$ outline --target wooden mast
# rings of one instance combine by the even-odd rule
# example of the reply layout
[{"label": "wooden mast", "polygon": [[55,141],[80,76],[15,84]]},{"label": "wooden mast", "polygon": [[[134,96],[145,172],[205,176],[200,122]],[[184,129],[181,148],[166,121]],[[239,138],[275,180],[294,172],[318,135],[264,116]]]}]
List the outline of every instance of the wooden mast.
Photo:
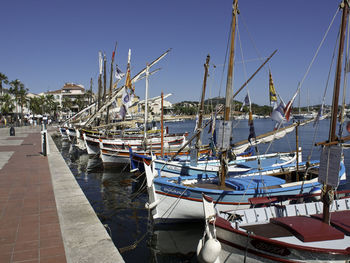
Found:
[{"label": "wooden mast", "polygon": [[[91,77],[90,82],[90,92],[88,100],[89,104],[93,103],[93,80]],[[89,110],[89,115],[93,114],[92,113],[92,109]]]},{"label": "wooden mast", "polygon": [[[208,73],[210,57],[210,55],[208,54],[206,59],[206,63],[204,65],[205,71],[203,83],[201,99],[199,110],[198,123],[197,129],[200,130],[202,127],[202,123],[204,111],[204,102],[206,89],[206,85]],[[201,144],[200,137],[201,137],[201,133],[199,133],[197,137],[196,144],[197,151],[199,149]]]},{"label": "wooden mast", "polygon": [[[116,42],[114,50],[112,54],[111,66],[110,73],[110,81],[109,94],[109,98],[113,97],[112,96],[113,82],[113,66],[115,54],[117,46],[117,42]],[[109,113],[110,105],[108,105],[107,108],[106,113],[107,111],[106,118],[106,124],[110,123],[109,122]]]},{"label": "wooden mast", "polygon": [[[338,106],[340,86],[342,66],[343,55],[346,26],[348,17],[349,10],[349,6],[348,0],[344,0],[341,5],[341,7],[343,10],[341,26],[340,33],[339,48],[338,52],[337,67],[336,73],[335,84],[333,94],[332,108],[332,112],[330,124],[329,143],[331,143],[337,140],[336,133]],[[323,222],[330,224],[330,215],[329,211],[330,207],[330,203],[324,201],[323,208]],[[325,196],[332,190],[332,186],[328,185],[325,185],[326,190]]]},{"label": "wooden mast", "polygon": [[149,79],[149,64],[147,63],[146,67],[146,71],[145,73],[146,77],[145,94],[145,107],[144,114],[145,112],[144,121],[144,142],[146,146],[147,135],[147,131],[148,113],[148,97]]},{"label": "wooden mast", "polygon": [[296,179],[297,177],[296,181],[299,181],[299,153],[300,155],[299,150],[299,141],[298,128],[300,124],[300,122],[298,121],[295,129],[296,143]]},{"label": "wooden mast", "polygon": [[[97,107],[97,112],[98,112],[102,105],[101,104],[102,85],[102,54],[103,53],[99,52],[99,68],[98,85],[98,90]],[[99,124],[99,119],[96,119],[95,124],[95,126],[98,126]]]},{"label": "wooden mast", "polygon": [[104,52],[103,63],[104,61],[103,68],[103,104],[106,103],[106,64],[107,62],[106,55]]},{"label": "wooden mast", "polygon": [[[232,17],[231,30],[231,36],[230,55],[227,75],[226,92],[226,98],[224,116],[224,122],[228,122],[230,120],[232,93],[232,80],[234,64],[234,51],[236,22],[236,18],[238,11],[238,0],[234,0],[233,3]],[[225,186],[225,179],[227,172],[227,153],[228,149],[221,149],[220,162],[220,184],[221,186]]]},{"label": "wooden mast", "polygon": [[164,120],[163,103],[163,99],[164,95],[163,94],[163,90],[161,93],[161,156],[164,157]]}]

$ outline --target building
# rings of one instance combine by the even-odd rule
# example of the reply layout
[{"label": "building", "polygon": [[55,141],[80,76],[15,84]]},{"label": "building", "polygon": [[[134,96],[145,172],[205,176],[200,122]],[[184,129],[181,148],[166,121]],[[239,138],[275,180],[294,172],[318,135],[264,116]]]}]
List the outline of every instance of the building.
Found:
[{"label": "building", "polygon": [[46,95],[53,95],[55,100],[55,101],[59,102],[59,103],[62,108],[62,102],[64,99],[65,98],[69,98],[73,100],[73,101],[81,96],[85,95],[85,90],[83,85],[72,83],[65,83],[62,89],[57,90],[53,91],[49,91],[43,94]]},{"label": "building", "polygon": [[[147,105],[148,103],[149,113],[152,115],[156,116],[160,116],[161,114],[161,96],[156,96],[158,97],[151,98],[149,99]],[[168,97],[172,95],[173,94],[167,94],[163,96],[163,110],[164,114],[166,114],[170,111],[172,110],[173,106],[171,102],[164,100]],[[143,100],[139,102],[138,107],[138,112],[140,112],[143,114],[144,114],[145,102],[145,100]]]},{"label": "building", "polygon": [[[54,100],[59,103],[59,106],[63,109],[60,114],[59,119],[63,119],[71,117],[74,113],[78,112],[79,108],[79,106],[73,102],[79,98],[84,98],[84,100],[88,100],[88,99],[84,97],[85,93],[85,91],[84,86],[80,84],[70,83],[65,83],[62,89],[57,90],[53,91],[49,91],[43,94],[44,95],[52,95],[54,96]],[[67,98],[71,100],[72,100],[73,104],[69,111],[65,113],[64,106],[64,102]]]}]

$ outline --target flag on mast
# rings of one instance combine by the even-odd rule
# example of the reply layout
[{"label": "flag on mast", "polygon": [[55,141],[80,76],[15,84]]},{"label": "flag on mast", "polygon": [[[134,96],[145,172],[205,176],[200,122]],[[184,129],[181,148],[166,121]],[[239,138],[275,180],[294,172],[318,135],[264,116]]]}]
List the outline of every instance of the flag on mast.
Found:
[{"label": "flag on mast", "polygon": [[129,49],[128,56],[128,61],[127,68],[126,79],[125,86],[131,89],[132,87],[131,79],[130,74],[130,67],[131,53],[131,49]]},{"label": "flag on mast", "polygon": [[125,118],[126,114],[126,110],[124,105],[122,104],[119,111],[119,116],[123,121]]},{"label": "flag on mast", "polygon": [[250,143],[252,138],[256,139],[256,135],[254,125],[252,113],[251,109],[250,108],[249,115],[248,124],[250,128],[249,129],[249,133],[248,140]]},{"label": "flag on mast", "polygon": [[324,103],[322,103],[320,108],[315,119],[313,126],[314,127],[317,125],[320,119],[320,117],[321,119],[323,115],[323,111]]},{"label": "flag on mast", "polygon": [[119,114],[120,117],[124,120],[125,117],[129,107],[132,105],[133,95],[132,93],[131,96],[128,92],[126,87],[124,87],[124,88],[121,100],[121,104]]},{"label": "flag on mast", "polygon": [[292,101],[293,100],[289,101],[284,109],[284,116],[287,122],[288,120],[289,122],[290,116],[290,115],[292,107]]},{"label": "flag on mast", "polygon": [[271,72],[269,70],[269,90],[270,104],[274,109],[277,105],[277,97],[276,92],[272,78]]},{"label": "flag on mast", "polygon": [[124,74],[119,68],[118,65],[116,65],[115,76],[116,79],[120,80],[125,76],[125,72]]},{"label": "flag on mast", "polygon": [[240,111],[242,111],[244,106],[249,106],[250,110],[251,108],[251,104],[249,94],[249,92],[247,92],[247,94],[244,100],[241,108]]},{"label": "flag on mast", "polygon": [[99,51],[99,74],[102,75],[103,62],[102,53],[103,52]]},{"label": "flag on mast", "polygon": [[285,106],[283,102],[281,101],[278,107],[277,107],[272,111],[271,115],[271,119],[275,120],[276,122],[280,123],[285,120],[284,115],[284,110]]}]

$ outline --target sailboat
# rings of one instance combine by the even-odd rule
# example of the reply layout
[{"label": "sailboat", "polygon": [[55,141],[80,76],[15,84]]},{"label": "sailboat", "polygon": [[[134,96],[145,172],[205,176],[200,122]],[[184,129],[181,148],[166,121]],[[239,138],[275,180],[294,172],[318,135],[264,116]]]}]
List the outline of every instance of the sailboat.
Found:
[{"label": "sailboat", "polygon": [[[293,124],[281,129],[258,136],[253,141],[249,140],[245,140],[235,143],[229,151],[235,156],[234,160],[230,160],[228,163],[228,174],[233,175],[249,173],[254,169],[263,168],[270,166],[274,167],[274,172],[282,171],[283,167],[288,164],[295,163],[298,155],[298,162],[301,162],[301,153],[297,154],[296,152],[278,153],[261,154],[253,156],[254,152],[253,146],[257,145],[261,143],[266,143],[283,137],[294,130],[297,124]],[[210,175],[216,175],[219,171],[221,163],[219,159],[214,156],[205,155],[198,159],[196,152],[190,156],[191,158],[177,160],[166,158],[162,158],[154,160],[153,163],[157,171],[158,169],[162,176],[170,177],[179,176],[196,175],[200,173]],[[198,151],[201,143],[200,138],[202,127],[202,114],[204,110],[204,103],[206,80],[208,73],[209,61],[210,57],[208,54],[205,66],[205,71],[198,121],[197,133],[193,137],[196,141],[194,150]],[[212,125],[211,129],[215,130],[215,118],[211,118]],[[270,59],[275,52],[264,62],[263,65]],[[305,122],[298,125],[301,126],[310,122]]]},{"label": "sailboat", "polygon": [[[219,135],[221,128],[220,163],[220,168],[215,175],[205,172],[187,176],[179,176],[170,178],[163,176],[162,171],[155,169],[154,161],[150,164],[145,163],[145,169],[147,182],[149,201],[145,206],[151,210],[152,215],[155,222],[187,221],[200,220],[203,218],[202,199],[202,193],[213,199],[215,206],[218,211],[224,211],[237,206],[241,208],[249,208],[251,204],[249,199],[254,197],[311,194],[319,190],[322,185],[318,180],[319,167],[319,161],[297,162],[297,164],[288,164],[281,167],[275,167],[271,165],[266,167],[257,166],[257,169],[253,169],[243,173],[237,173],[232,176],[228,173],[230,168],[227,156],[230,149],[230,139],[232,126],[230,120],[230,108],[232,83],[235,25],[237,13],[237,1],[235,0],[233,6],[233,20],[231,30],[231,46],[230,59],[226,89],[226,103],[224,117],[224,121],[220,123]],[[337,173],[339,180],[346,180],[346,173],[343,161],[339,160],[340,168]]]},{"label": "sailboat", "polygon": [[[139,154],[147,154],[151,151],[160,151],[161,147],[166,149],[171,152],[171,151],[175,152],[185,144],[188,133],[172,134],[162,132],[161,134],[157,132],[158,133],[149,134],[148,127],[148,94],[149,78],[150,74],[149,70],[150,66],[147,64],[145,72],[146,81],[145,96],[144,128],[143,133],[138,136],[133,137],[124,137],[113,139],[100,139],[100,155],[104,165],[107,166],[113,166],[121,164],[130,163],[130,150],[134,151]],[[126,84],[126,87],[131,87],[131,81],[130,84]],[[130,65],[130,57],[129,59],[128,65]]]},{"label": "sailboat", "polygon": [[320,165],[318,181],[323,184],[321,201],[317,202],[303,203],[238,210],[234,211],[218,212],[214,207],[213,200],[203,195],[203,206],[206,222],[206,231],[198,246],[197,253],[200,261],[207,262],[253,261],[262,260],[284,262],[349,262],[350,258],[350,199],[349,195],[337,199],[333,192],[339,185],[338,171],[343,168],[339,165],[341,158],[341,146],[335,132],[337,124],[338,103],[344,45],[345,33],[349,12],[349,2],[346,0],[341,3],[339,10],[342,10],[342,16],[337,66],[333,96],[329,135],[328,141],[318,144],[323,146]]},{"label": "sailboat", "polygon": [[[228,162],[228,175],[236,175],[251,172],[253,169],[258,170],[260,164],[260,170],[270,166],[274,167],[276,172],[278,167],[280,172],[282,172],[286,165],[295,164],[298,156],[298,162],[302,164],[302,154],[300,148],[298,153],[295,151],[282,153],[280,152],[256,155],[248,153],[253,150],[253,147],[259,144],[266,143],[270,143],[271,141],[280,139],[292,132],[298,127],[311,123],[313,119],[298,123],[294,123],[282,128],[256,136],[254,141],[244,140],[234,143],[233,147],[230,150],[232,154],[236,156],[235,159]],[[219,159],[203,157],[193,164],[189,158],[176,161],[167,159],[155,159],[153,162],[156,170],[159,170],[162,175],[168,177],[172,177],[182,175],[195,175],[199,173],[214,175],[216,175],[220,167]]]}]

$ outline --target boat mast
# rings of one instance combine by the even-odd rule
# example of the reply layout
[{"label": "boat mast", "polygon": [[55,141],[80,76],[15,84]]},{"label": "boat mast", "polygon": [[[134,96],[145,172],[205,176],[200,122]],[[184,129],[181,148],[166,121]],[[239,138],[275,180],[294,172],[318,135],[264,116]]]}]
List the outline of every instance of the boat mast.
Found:
[{"label": "boat mast", "polygon": [[149,66],[147,62],[146,69],[146,73],[145,71],[146,78],[145,95],[145,107],[144,114],[145,112],[144,123],[144,143],[146,143],[147,135],[147,130],[148,112],[148,97],[149,79]]},{"label": "boat mast", "polygon": [[298,126],[300,125],[300,121],[298,120],[295,128],[296,144],[296,179],[297,177],[296,181],[299,181],[300,177],[299,179],[299,153],[300,155],[299,150],[299,139]]},{"label": "boat mast", "polygon": [[[349,6],[348,0],[344,0],[341,5],[341,7],[343,10],[341,26],[340,35],[339,48],[338,53],[337,66],[335,84],[333,94],[332,108],[332,112],[330,124],[329,143],[331,143],[337,140],[336,133],[338,106],[340,86],[342,66],[343,55],[346,26],[348,17],[349,10]],[[323,209],[323,222],[330,224],[330,215],[329,211],[330,205],[328,202],[324,202]],[[326,195],[332,190],[332,186],[329,185],[325,185],[326,189]]]},{"label": "boat mast", "polygon": [[103,72],[104,70],[103,75],[103,103],[107,102],[106,101],[106,64],[107,62],[106,55],[104,52],[103,62],[104,60]]},{"label": "boat mast", "polygon": [[[228,122],[230,120],[232,93],[233,88],[232,83],[234,63],[234,51],[236,22],[236,18],[238,11],[238,0],[233,0],[232,20],[231,25],[231,38],[230,53],[228,69],[227,75],[226,92],[226,98],[224,114],[224,122]],[[221,149],[220,162],[220,185],[225,187],[225,179],[227,171],[227,156],[228,148],[224,149],[225,148]]]},{"label": "boat mast", "polygon": [[[198,123],[197,129],[200,130],[202,127],[202,122],[204,111],[204,101],[205,97],[206,85],[208,73],[210,57],[210,55],[208,54],[206,59],[206,63],[204,65],[205,71],[203,83],[201,99],[199,110]],[[201,143],[200,139],[201,135],[201,133],[199,133],[197,137],[196,144],[196,149],[198,150],[200,147]]]},{"label": "boat mast", "polygon": [[[97,112],[99,111],[102,105],[101,104],[102,85],[102,53],[100,50],[99,55],[99,68],[98,85],[98,95],[97,108]],[[95,126],[98,126],[99,124],[99,119],[96,119],[95,124]]]},{"label": "boat mast", "polygon": [[[93,99],[93,80],[91,77],[90,82],[90,92],[88,100],[89,104],[92,104],[94,100]],[[92,109],[89,110],[89,115],[93,114],[92,113]],[[96,106],[95,107],[96,109]]]},{"label": "boat mast", "polygon": [[163,99],[164,99],[163,90],[161,93],[161,157],[164,157],[164,115],[163,106],[164,108],[163,102],[164,104]]},{"label": "boat mast", "polygon": [[[112,56],[111,64],[110,75],[110,79],[109,96],[109,100],[112,96],[113,82],[113,66],[115,54],[117,46],[117,42],[116,42],[114,50]],[[109,122],[109,113],[110,105],[108,106],[107,107],[106,113],[107,111],[106,118],[106,124],[110,123]]]}]

